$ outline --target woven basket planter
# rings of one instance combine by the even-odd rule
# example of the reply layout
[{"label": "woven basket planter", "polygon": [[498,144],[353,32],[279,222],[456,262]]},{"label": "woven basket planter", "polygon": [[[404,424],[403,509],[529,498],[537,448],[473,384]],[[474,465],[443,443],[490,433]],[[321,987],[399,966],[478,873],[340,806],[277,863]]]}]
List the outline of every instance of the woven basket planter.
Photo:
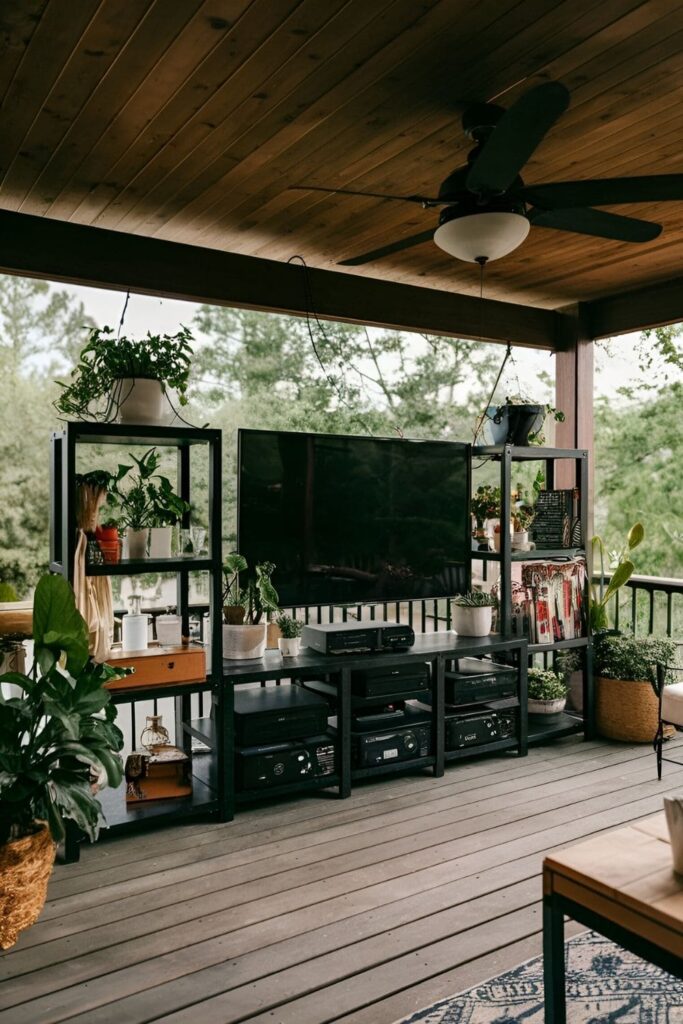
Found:
[{"label": "woven basket planter", "polygon": [[[622,741],[640,743],[652,743],[658,727],[658,702],[652,686],[649,681],[629,681],[600,677],[596,677],[596,720],[598,731],[604,737]],[[665,739],[671,737],[675,730],[667,725],[664,732]]]},{"label": "woven basket planter", "polygon": [[0,847],[0,948],[7,949],[14,945],[20,932],[35,923],[43,908],[46,898],[48,882],[52,871],[56,848],[47,824],[40,822],[38,831],[31,835],[9,842]]}]

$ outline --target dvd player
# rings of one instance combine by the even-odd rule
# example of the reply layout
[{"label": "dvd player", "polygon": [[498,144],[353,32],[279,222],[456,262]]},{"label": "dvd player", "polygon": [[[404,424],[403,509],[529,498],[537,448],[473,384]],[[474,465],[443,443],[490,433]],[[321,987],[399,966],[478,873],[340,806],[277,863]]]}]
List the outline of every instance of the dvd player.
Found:
[{"label": "dvd player", "polygon": [[281,742],[322,734],[326,731],[329,705],[321,696],[306,691],[299,686],[286,684],[279,686],[248,688],[235,687],[234,704],[235,735],[238,746],[245,747]]},{"label": "dvd player", "polygon": [[350,622],[304,625],[302,637],[302,646],[309,647],[317,652],[329,655],[397,650],[411,648],[416,640],[412,627],[391,622]]},{"label": "dvd player", "polygon": [[487,659],[469,658],[460,658],[458,662],[458,671],[445,671],[445,701],[447,705],[456,706],[505,699],[518,696],[518,674],[516,668],[495,663]]}]

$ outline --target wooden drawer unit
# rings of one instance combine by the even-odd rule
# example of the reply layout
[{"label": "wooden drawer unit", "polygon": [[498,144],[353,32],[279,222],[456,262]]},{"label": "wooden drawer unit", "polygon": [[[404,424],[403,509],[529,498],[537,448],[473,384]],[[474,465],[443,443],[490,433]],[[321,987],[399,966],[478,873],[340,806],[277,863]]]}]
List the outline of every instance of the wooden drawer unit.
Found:
[{"label": "wooden drawer unit", "polygon": [[163,647],[155,646],[139,652],[114,651],[107,662],[115,667],[134,668],[133,674],[106,684],[109,690],[133,690],[145,687],[164,686],[201,681],[206,678],[206,660],[204,647],[196,645],[183,645],[172,647]]}]

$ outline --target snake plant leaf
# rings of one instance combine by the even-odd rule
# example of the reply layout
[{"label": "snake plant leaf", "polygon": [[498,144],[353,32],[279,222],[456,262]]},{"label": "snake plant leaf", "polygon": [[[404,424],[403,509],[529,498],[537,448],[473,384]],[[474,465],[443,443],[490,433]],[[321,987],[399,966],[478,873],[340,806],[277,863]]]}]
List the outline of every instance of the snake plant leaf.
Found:
[{"label": "snake plant leaf", "polygon": [[627,536],[627,541],[628,549],[632,550],[642,542],[644,538],[644,528],[642,523],[637,522],[630,529]]},{"label": "snake plant leaf", "polygon": [[635,569],[634,564],[629,560],[625,560],[616,568],[611,578],[601,602],[600,603],[604,606],[617,591],[629,580]]}]

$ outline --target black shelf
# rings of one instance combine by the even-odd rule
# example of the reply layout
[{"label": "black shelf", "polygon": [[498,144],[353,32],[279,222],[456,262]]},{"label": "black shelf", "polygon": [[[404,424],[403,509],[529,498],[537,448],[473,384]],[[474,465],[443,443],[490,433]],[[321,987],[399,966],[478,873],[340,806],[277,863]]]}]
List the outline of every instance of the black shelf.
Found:
[{"label": "black shelf", "polygon": [[572,639],[556,641],[552,643],[545,643],[529,644],[528,650],[530,654],[549,652],[573,648],[584,648],[588,646],[590,642],[588,637],[581,637]]},{"label": "black shelf", "polygon": [[179,426],[173,426],[87,422],[68,423],[68,428],[72,431],[75,442],[83,444],[120,444],[154,446],[186,447],[191,445],[206,444],[220,440],[221,430]]},{"label": "black shelf", "polygon": [[474,747],[467,747],[452,751],[445,751],[445,758],[446,762],[451,762],[461,760],[468,758],[485,756],[493,753],[511,750],[517,750],[518,746],[518,742],[516,738],[509,738],[500,740]]},{"label": "black shelf", "polygon": [[498,459],[507,454],[514,460],[523,461],[537,461],[561,459],[581,459],[588,456],[588,451],[581,449],[573,449],[532,446],[522,447],[507,445],[498,445],[472,446],[472,458],[487,458]]},{"label": "black shelf", "polygon": [[352,769],[351,774],[351,778],[356,780],[369,778],[384,775],[430,767],[435,764],[435,757],[432,755],[423,757],[363,768]]},{"label": "black shelf", "polygon": [[215,721],[210,718],[202,718],[200,719],[195,719],[183,723],[183,728],[186,733],[208,745],[212,750],[216,747],[216,732]]},{"label": "black shelf", "polygon": [[219,807],[217,791],[209,782],[214,767],[208,763],[212,759],[201,755],[197,761],[193,760],[192,769],[192,783],[193,791],[191,796],[150,801],[127,805],[125,801],[125,780],[117,789],[106,788],[96,795],[101,804],[108,828],[118,831],[134,830],[144,823],[161,825],[170,823],[179,819],[216,814]]},{"label": "black shelf", "polygon": [[237,803],[244,803],[267,799],[271,799],[292,794],[315,790],[331,788],[338,788],[340,784],[340,777],[336,774],[310,778],[305,778],[300,781],[276,786],[254,789],[236,790],[235,799]]},{"label": "black shelf", "polygon": [[583,732],[584,726],[583,719],[566,712],[551,716],[552,721],[547,723],[541,720],[541,716],[529,717],[528,732],[528,745],[535,745],[540,744],[548,740]]},{"label": "black shelf", "polygon": [[[553,561],[568,560],[578,557],[586,557],[586,552],[584,548],[566,548],[562,549],[521,551],[516,550],[511,552],[509,557],[511,562]],[[501,561],[502,557],[500,552],[481,550],[472,550],[472,560],[477,560],[497,562]]]}]

